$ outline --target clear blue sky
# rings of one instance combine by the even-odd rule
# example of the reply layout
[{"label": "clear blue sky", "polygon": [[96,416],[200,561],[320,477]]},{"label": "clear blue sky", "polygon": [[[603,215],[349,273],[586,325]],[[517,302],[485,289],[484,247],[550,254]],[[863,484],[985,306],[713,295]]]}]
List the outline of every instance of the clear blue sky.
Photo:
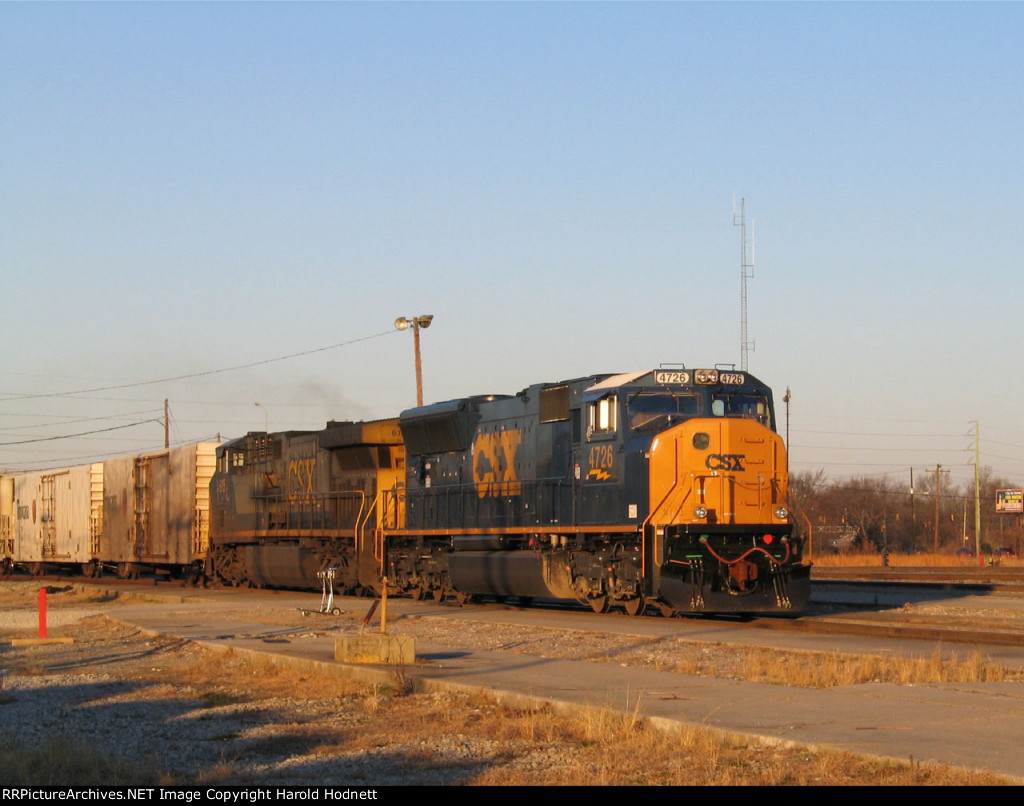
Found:
[{"label": "clear blue sky", "polygon": [[[392,330],[396,316],[432,313],[436,321],[422,336],[426,399],[519,390],[534,382],[683,362],[691,366],[740,362],[740,231],[733,223],[733,198],[744,198],[756,239],[756,271],[749,285],[750,370],[782,393],[791,387],[792,469],[826,469],[831,476],[920,472],[941,462],[958,484],[973,476],[973,420],[981,422],[982,465],[1024,484],[1020,342],[1024,5],[1017,3],[310,3],[3,3],[0,10],[0,258],[3,262],[0,467],[38,468],[162,446],[163,428],[154,422],[74,439],[50,438],[159,418],[168,397],[176,443],[258,429],[316,428],[329,419],[392,416],[415,402],[411,335]],[[128,385],[248,364],[257,366],[164,383]],[[354,342],[272,364],[256,362]]]}]

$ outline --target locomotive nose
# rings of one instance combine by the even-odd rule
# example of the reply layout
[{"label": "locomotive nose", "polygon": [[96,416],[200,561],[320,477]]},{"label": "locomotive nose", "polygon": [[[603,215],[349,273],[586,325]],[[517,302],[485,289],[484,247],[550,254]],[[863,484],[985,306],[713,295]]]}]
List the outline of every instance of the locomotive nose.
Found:
[{"label": "locomotive nose", "polygon": [[650,456],[650,510],[656,524],[761,524],[784,523],[789,516],[785,508],[787,492],[786,454],[780,436],[752,420],[710,419],[689,420],[660,434],[652,445]]}]

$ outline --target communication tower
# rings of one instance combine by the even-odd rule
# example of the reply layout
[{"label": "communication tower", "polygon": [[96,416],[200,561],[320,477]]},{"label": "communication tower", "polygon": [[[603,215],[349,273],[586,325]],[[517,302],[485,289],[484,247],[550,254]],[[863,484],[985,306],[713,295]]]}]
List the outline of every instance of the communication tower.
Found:
[{"label": "communication tower", "polygon": [[737,215],[734,195],[733,208],[733,220],[734,226],[740,226],[741,244],[741,330],[740,339],[741,361],[741,369],[746,372],[748,368],[748,352],[755,350],[755,342],[748,340],[747,307],[747,280],[754,278],[754,227],[751,221],[751,233],[749,254],[748,258],[748,243],[745,210],[745,198],[741,198],[740,211]]}]

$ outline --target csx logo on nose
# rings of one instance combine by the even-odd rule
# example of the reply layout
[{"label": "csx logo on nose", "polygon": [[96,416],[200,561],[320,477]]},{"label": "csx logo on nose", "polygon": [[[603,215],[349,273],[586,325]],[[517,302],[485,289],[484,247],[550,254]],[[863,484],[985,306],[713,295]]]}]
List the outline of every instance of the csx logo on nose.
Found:
[{"label": "csx logo on nose", "polygon": [[705,464],[708,469],[718,471],[743,471],[744,468],[741,461],[745,459],[745,455],[733,454],[724,455],[722,454],[712,454],[707,457]]}]

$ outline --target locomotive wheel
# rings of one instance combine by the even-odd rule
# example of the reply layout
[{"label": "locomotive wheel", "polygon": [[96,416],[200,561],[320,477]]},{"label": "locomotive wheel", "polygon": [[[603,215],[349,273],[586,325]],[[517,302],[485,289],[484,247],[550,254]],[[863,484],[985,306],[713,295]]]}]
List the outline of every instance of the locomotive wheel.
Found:
[{"label": "locomotive wheel", "polygon": [[624,602],[624,608],[627,614],[631,616],[638,616],[643,614],[646,608],[646,602],[645,597],[641,596],[634,599],[628,600]]},{"label": "locomotive wheel", "polygon": [[422,601],[425,597],[425,593],[422,587],[417,586],[410,589],[409,593],[412,599],[416,601]]},{"label": "locomotive wheel", "polygon": [[589,603],[594,612],[599,614],[603,614],[608,612],[610,608],[609,598],[606,596],[597,596],[589,599]]},{"label": "locomotive wheel", "polygon": [[438,603],[442,603],[445,599],[447,595],[447,591],[444,587],[435,588],[432,592],[431,591],[433,600]]},{"label": "locomotive wheel", "polygon": [[457,601],[460,606],[464,606],[467,604],[471,603],[474,599],[473,595],[461,592],[456,592],[456,597]]},{"label": "locomotive wheel", "polygon": [[673,618],[679,615],[678,611],[671,606],[663,602],[659,602],[658,607],[663,617],[668,618]]}]

